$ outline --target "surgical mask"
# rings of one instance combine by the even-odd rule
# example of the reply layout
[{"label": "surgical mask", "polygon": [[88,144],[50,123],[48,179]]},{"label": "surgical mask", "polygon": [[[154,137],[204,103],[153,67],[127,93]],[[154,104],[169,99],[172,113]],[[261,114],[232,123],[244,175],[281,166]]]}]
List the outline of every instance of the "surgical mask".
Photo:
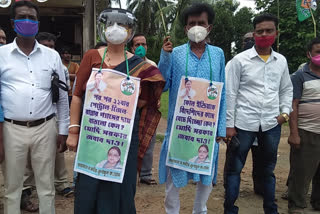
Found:
[{"label": "surgical mask", "polygon": [[116,22],[115,24],[106,28],[105,34],[107,41],[108,42],[109,42],[116,45],[121,44],[125,42],[128,36],[128,34],[127,29],[121,26],[119,26]]},{"label": "surgical mask", "polygon": [[320,67],[320,55],[317,55],[312,57],[310,51],[309,54],[311,58],[312,63],[315,65]]},{"label": "surgical mask", "polygon": [[208,33],[207,28],[200,26],[196,26],[192,27],[188,30],[187,35],[189,39],[190,40],[197,43],[201,42],[207,37]]},{"label": "surgical mask", "polygon": [[31,37],[35,36],[38,32],[38,23],[40,22],[28,19],[16,19],[18,20],[14,20],[14,31],[18,34],[24,37]]},{"label": "surgical mask", "polygon": [[0,47],[4,45],[2,44],[0,44]]},{"label": "surgical mask", "polygon": [[255,36],[254,39],[255,37],[255,43],[258,47],[265,48],[272,46],[275,41],[275,37],[277,36],[274,35],[272,36],[265,36],[259,37]]},{"label": "surgical mask", "polygon": [[144,58],[146,54],[146,49],[142,46],[141,45],[135,49],[135,55],[140,56],[138,57]]}]

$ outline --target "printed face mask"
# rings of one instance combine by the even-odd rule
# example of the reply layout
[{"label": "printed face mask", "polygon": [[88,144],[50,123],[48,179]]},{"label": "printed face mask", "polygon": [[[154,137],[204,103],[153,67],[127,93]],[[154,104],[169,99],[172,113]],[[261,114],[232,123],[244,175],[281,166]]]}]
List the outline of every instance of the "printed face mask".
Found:
[{"label": "printed face mask", "polygon": [[275,37],[275,35],[271,36],[267,36],[259,37],[255,36],[254,39],[255,37],[255,44],[259,47],[264,48],[272,46],[275,40],[276,35]]},{"label": "printed face mask", "polygon": [[145,57],[146,53],[146,51],[144,47],[140,45],[140,46],[135,49],[135,55],[136,55],[142,58]]},{"label": "printed face mask", "polygon": [[121,44],[125,42],[128,36],[128,34],[127,29],[121,26],[119,26],[116,22],[114,25],[107,27],[105,32],[106,40],[112,44],[119,45],[117,44]]},{"label": "printed face mask", "polygon": [[17,19],[19,20],[14,20],[14,31],[18,34],[24,37],[31,37],[35,36],[38,32],[38,23],[40,22],[28,19]]},{"label": "printed face mask", "polygon": [[187,33],[187,37],[188,35],[189,40],[197,43],[201,42],[207,37],[208,33],[207,28],[200,26],[195,26],[191,28],[190,28]]},{"label": "printed face mask", "polygon": [[320,67],[320,55],[317,55],[312,57],[310,51],[309,54],[311,58],[312,63],[315,65]]}]

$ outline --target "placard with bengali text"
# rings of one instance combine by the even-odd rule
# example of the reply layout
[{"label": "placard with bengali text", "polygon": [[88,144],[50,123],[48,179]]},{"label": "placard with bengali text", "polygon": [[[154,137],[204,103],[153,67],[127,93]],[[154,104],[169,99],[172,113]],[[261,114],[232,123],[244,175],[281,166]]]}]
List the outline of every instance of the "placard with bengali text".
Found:
[{"label": "placard with bengali text", "polygon": [[122,183],[130,145],[140,86],[140,78],[132,77],[128,80],[126,74],[110,69],[103,69],[99,73],[99,69],[93,68],[92,72],[88,81],[86,89],[86,93],[82,117],[78,148],[74,169],[76,171],[98,179]]},{"label": "placard with bengali text", "polygon": [[166,165],[175,168],[198,174],[210,175],[212,170],[214,147],[219,116],[219,108],[221,97],[221,92],[223,88],[223,83],[215,82],[214,81],[210,87],[210,81],[200,78],[190,77],[186,80],[183,75],[180,84],[175,109],[169,142],[169,150],[167,156]]}]

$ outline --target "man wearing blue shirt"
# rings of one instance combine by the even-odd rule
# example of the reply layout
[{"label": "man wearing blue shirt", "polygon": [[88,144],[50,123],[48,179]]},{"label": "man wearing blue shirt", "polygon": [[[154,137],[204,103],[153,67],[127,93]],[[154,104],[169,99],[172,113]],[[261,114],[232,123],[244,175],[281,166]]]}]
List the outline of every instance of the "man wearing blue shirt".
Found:
[{"label": "man wearing blue shirt", "polygon": [[[212,165],[213,169],[211,175],[201,175],[166,166],[166,159],[168,151],[169,139],[180,81],[182,77],[186,72],[186,66],[188,66],[188,76],[210,80],[210,66],[212,66],[212,81],[225,83],[225,75],[224,66],[225,68],[224,53],[220,48],[207,44],[206,39],[212,28],[214,17],[214,11],[210,5],[197,3],[193,5],[185,10],[183,14],[186,34],[188,35],[189,43],[174,48],[168,37],[164,41],[163,48],[161,52],[160,61],[158,67],[166,81],[165,91],[169,90],[169,101],[168,124],[165,138],[161,150],[159,165],[159,182],[162,183],[166,182],[165,211],[169,214],[178,214],[180,209],[179,192],[180,188],[186,186],[190,178],[197,183],[197,187],[193,210],[193,214],[203,214],[207,213],[207,209],[206,204],[210,193],[212,189],[212,180],[216,173],[217,169],[216,165],[218,157],[219,145],[215,142],[215,146]],[[225,89],[223,88],[221,95],[221,100],[219,114],[219,121],[217,127],[217,136],[224,137],[226,133],[225,124],[226,117],[225,116],[226,107],[225,98]],[[186,61],[187,52],[190,52],[187,60]]]}]

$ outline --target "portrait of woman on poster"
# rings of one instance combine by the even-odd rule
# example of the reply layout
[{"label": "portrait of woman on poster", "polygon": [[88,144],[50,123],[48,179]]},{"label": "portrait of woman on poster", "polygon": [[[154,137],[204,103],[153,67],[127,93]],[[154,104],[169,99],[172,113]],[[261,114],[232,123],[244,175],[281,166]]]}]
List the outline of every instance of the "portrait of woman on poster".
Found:
[{"label": "portrait of woman on poster", "polygon": [[96,165],[96,168],[111,169],[122,170],[121,159],[121,152],[119,148],[115,146],[114,146],[110,148],[107,153],[107,159],[105,160],[103,160]]},{"label": "portrait of woman on poster", "polygon": [[103,73],[101,72],[97,72],[95,75],[95,79],[91,81],[87,84],[87,89],[90,91],[94,93],[100,93],[106,89],[107,85],[103,80]]},{"label": "portrait of woman on poster", "polygon": [[192,81],[187,79],[185,81],[185,88],[181,89],[179,93],[180,98],[181,97],[185,100],[192,100],[196,94],[195,90],[192,89]]},{"label": "portrait of woman on poster", "polygon": [[198,150],[198,155],[189,160],[189,162],[191,162],[199,164],[210,164],[210,160],[208,156],[209,152],[209,149],[207,145],[201,145]]}]

